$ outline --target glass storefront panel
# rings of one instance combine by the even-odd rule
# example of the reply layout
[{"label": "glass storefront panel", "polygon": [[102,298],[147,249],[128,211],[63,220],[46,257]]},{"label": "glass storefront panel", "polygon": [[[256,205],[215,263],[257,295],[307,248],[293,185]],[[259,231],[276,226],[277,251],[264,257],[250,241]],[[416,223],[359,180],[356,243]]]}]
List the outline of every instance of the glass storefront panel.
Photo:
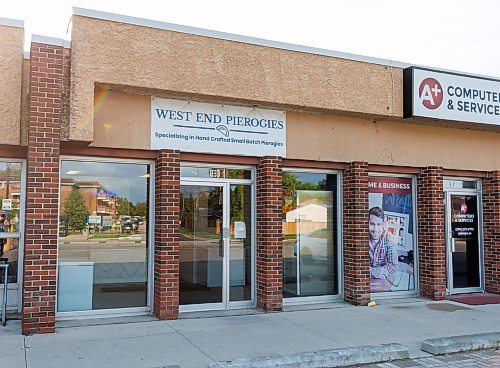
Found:
[{"label": "glass storefront panel", "polygon": [[205,167],[191,166],[181,165],[181,177],[198,178],[221,179],[251,179],[252,170],[247,169],[235,169],[216,167],[218,166],[210,167]]},{"label": "glass storefront panel", "polygon": [[472,180],[459,180],[445,179],[443,184],[445,189],[451,190],[456,189],[480,189],[480,186],[478,181]]},{"label": "glass storefront panel", "polygon": [[180,245],[179,254],[180,270],[179,275],[180,286],[179,301],[180,305],[211,303],[223,303],[223,262],[224,252],[223,229],[223,187],[206,185],[181,185],[180,194]]},{"label": "glass storefront panel", "polygon": [[229,249],[230,253],[229,262],[230,262],[229,273],[230,293],[229,297],[230,301],[238,301],[251,300],[252,270],[252,191],[251,185],[233,184],[230,187],[230,240]]},{"label": "glass storefront panel", "polygon": [[[9,264],[8,273],[8,283],[18,283],[18,270],[19,248],[20,236],[21,214],[21,163],[15,162],[0,162],[0,201],[1,205],[0,220],[0,262]],[[3,269],[1,269],[0,276],[0,282],[3,283]]]},{"label": "glass storefront panel", "polygon": [[405,177],[375,176],[369,176],[369,211],[367,215],[369,238],[370,272],[370,293],[415,291],[415,277],[414,273],[415,265],[414,223],[413,214],[414,209],[413,186],[413,179]]},{"label": "glass storefront panel", "polygon": [[59,232],[57,312],[93,310],[147,306],[148,272],[148,244],[150,173],[150,165],[137,163],[120,163],[92,162],[64,160],[61,164]]},{"label": "glass storefront panel", "polygon": [[283,233],[284,237],[283,246],[283,294],[284,298],[293,297],[333,295],[338,294],[339,269],[338,260],[338,236],[337,221],[338,207],[337,198],[338,178],[336,174],[293,172],[283,172]]}]

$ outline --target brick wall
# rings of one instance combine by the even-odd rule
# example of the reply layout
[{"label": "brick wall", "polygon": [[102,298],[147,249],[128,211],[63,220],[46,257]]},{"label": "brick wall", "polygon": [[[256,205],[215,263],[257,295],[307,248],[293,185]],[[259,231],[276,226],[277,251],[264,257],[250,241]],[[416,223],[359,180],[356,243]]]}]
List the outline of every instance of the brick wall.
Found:
[{"label": "brick wall", "polygon": [[267,311],[278,311],[282,309],[282,221],[282,159],[278,157],[262,157],[257,170],[257,266],[257,307]]},{"label": "brick wall", "polygon": [[30,93],[30,106],[28,136],[26,213],[23,290],[22,329],[25,334],[55,332],[55,309],[57,258],[59,167],[60,145],[62,80],[63,74],[63,47],[32,43],[31,48]]},{"label": "brick wall", "polygon": [[500,294],[500,171],[489,172],[487,177],[483,182],[483,217],[484,239],[484,258],[485,280],[485,291],[493,293]]},{"label": "brick wall", "polygon": [[445,235],[445,212],[443,182],[443,171],[441,167],[427,167],[422,169],[418,177],[417,194],[418,230],[419,282],[421,295],[434,300],[440,300],[446,298],[446,258]]},{"label": "brick wall", "polygon": [[368,217],[368,164],[365,162],[351,162],[344,172],[344,181],[343,196],[344,200],[343,219],[343,233],[344,242],[343,247],[344,269],[344,299],[348,302],[355,305],[362,305],[367,303],[370,298],[370,282]]},{"label": "brick wall", "polygon": [[178,318],[179,302],[179,223],[180,157],[179,151],[167,150],[161,150],[156,160],[155,171],[155,237],[154,260],[154,313],[158,319],[174,319]]}]

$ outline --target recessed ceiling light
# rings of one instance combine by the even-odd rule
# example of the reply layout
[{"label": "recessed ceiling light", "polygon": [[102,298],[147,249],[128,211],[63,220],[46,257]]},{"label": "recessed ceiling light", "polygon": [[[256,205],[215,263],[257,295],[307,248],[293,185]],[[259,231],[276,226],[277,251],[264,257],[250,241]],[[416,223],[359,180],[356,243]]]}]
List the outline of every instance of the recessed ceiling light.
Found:
[{"label": "recessed ceiling light", "polygon": [[143,174],[145,175],[141,175],[140,177],[145,178],[149,178],[150,176],[150,174]]},{"label": "recessed ceiling light", "polygon": [[74,170],[70,170],[65,173],[68,175],[75,175],[80,173],[80,171]]}]

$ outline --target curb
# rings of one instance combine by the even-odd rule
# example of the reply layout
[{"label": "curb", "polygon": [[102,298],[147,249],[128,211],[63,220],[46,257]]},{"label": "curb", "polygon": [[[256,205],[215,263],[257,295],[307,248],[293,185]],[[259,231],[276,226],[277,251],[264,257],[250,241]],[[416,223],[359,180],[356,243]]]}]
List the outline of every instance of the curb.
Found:
[{"label": "curb", "polygon": [[470,335],[455,336],[443,338],[428,339],[423,341],[421,345],[421,350],[434,355],[441,355],[466,351],[485,349],[500,348],[500,332],[495,332],[493,333],[489,333]]},{"label": "curb", "polygon": [[331,367],[342,367],[359,364],[375,363],[409,358],[409,353],[407,347],[403,345],[394,343],[392,344],[385,344],[328,350],[313,352],[308,352],[286,355],[270,357],[247,358],[224,362],[217,362],[209,364],[207,368],[276,368],[299,367],[308,368]]}]

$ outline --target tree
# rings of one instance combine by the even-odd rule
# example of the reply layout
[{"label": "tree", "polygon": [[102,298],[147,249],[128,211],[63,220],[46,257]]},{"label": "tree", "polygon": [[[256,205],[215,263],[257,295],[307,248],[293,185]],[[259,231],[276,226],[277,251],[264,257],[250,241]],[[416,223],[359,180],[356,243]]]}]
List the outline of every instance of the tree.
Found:
[{"label": "tree", "polygon": [[134,207],[132,203],[125,197],[117,197],[116,200],[116,208],[118,215],[123,216],[127,215],[129,216],[132,214]]},{"label": "tree", "polygon": [[140,216],[144,218],[147,218],[147,204],[144,202],[137,202],[135,206],[134,207],[133,215],[136,216]]},{"label": "tree", "polygon": [[87,207],[86,208],[84,198],[79,190],[73,190],[69,196],[64,203],[64,207],[65,209],[64,213],[68,219],[68,226],[70,229],[79,231],[83,230],[86,224],[87,215],[89,214]]}]

